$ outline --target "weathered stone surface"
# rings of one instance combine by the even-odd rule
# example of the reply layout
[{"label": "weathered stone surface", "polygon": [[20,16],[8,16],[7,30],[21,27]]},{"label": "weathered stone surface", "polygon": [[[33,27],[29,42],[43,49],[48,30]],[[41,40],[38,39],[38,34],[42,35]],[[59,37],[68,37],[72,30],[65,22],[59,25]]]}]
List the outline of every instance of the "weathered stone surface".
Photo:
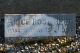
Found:
[{"label": "weathered stone surface", "polygon": [[2,14],[7,13],[75,13],[79,14],[80,12],[80,0],[0,0],[0,13],[4,13]]}]

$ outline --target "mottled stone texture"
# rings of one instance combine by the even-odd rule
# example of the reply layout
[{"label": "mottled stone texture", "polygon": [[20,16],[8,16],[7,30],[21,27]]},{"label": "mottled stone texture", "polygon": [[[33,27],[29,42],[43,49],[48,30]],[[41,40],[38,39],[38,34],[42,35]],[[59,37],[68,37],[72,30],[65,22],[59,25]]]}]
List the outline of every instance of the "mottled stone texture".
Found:
[{"label": "mottled stone texture", "polygon": [[[0,18],[5,18],[4,17],[4,14],[9,13],[15,13],[13,14],[20,13],[73,13],[80,14],[80,0],[0,0]],[[5,24],[0,24],[0,42],[4,42],[4,27],[3,29],[4,25]],[[2,22],[1,20],[0,23]],[[3,20],[4,19],[2,19],[2,20]]]},{"label": "mottled stone texture", "polygon": [[4,19],[0,17],[0,43],[4,43]]},{"label": "mottled stone texture", "polygon": [[0,12],[1,14],[8,13],[75,13],[79,14],[80,12],[80,0],[0,0]]}]

